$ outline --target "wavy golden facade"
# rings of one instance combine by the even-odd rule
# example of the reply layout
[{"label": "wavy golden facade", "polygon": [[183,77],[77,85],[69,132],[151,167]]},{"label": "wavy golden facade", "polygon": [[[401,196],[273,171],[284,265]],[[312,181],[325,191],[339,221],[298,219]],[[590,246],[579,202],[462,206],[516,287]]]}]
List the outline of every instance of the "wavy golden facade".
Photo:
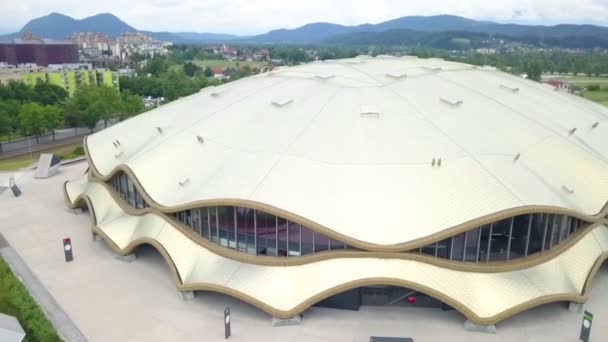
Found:
[{"label": "wavy golden facade", "polygon": [[93,215],[94,229],[116,252],[124,255],[143,243],[154,245],[169,263],[179,290],[208,290],[227,293],[255,305],[277,317],[288,318],[329,297],[368,286],[397,286],[436,298],[479,324],[491,324],[528,308],[552,301],[584,301],[592,276],[608,254],[608,110],[583,99],[496,70],[434,59],[362,57],[346,60],[319,62],[277,70],[209,89],[151,111],[90,136],[84,141],[90,168],[87,178],[66,183],[66,200],[71,207],[85,201]]}]

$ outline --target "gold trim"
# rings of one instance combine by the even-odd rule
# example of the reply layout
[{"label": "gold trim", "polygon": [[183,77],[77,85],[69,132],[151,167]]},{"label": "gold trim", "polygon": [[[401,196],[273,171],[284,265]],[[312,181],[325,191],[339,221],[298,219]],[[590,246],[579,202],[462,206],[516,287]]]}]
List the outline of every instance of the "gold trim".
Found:
[{"label": "gold trim", "polygon": [[150,207],[162,213],[169,213],[207,206],[221,206],[225,205],[236,206],[242,206],[264,211],[302,225],[336,240],[342,241],[351,246],[361,249],[376,252],[398,252],[417,249],[444,239],[484,225],[514,216],[541,212],[546,213],[572,216],[591,223],[599,222],[604,216],[608,215],[608,201],[602,210],[597,215],[587,215],[568,209],[551,206],[541,206],[535,205],[523,206],[504,210],[468,221],[425,237],[406,242],[388,245],[380,245],[359,240],[337,232],[301,216],[267,204],[249,200],[223,198],[225,199],[202,200],[171,207],[164,206],[159,204],[151,198],[129,166],[123,164],[116,166],[106,177],[99,173],[90,155],[86,136],[83,143],[87,160],[91,169],[91,177],[105,182],[109,180],[119,171],[126,173],[140,194]]},{"label": "gold trim", "polygon": [[348,250],[340,251],[329,251],[296,257],[285,257],[259,256],[241,252],[216,244],[197,234],[189,227],[169,216],[153,208],[136,209],[127,204],[114,189],[104,182],[96,179],[91,179],[90,181],[101,185],[110,195],[118,206],[126,213],[133,216],[142,216],[149,213],[157,216],[175,228],[194,242],[218,255],[238,261],[256,265],[271,266],[296,266],[324,260],[343,258],[371,258],[413,260],[453,270],[484,273],[497,273],[518,270],[538,265],[552,259],[571,247],[602,222],[593,223],[570,236],[568,240],[547,251],[536,253],[524,258],[520,258],[515,260],[484,263],[468,263],[448,260],[412,252],[377,252]]},{"label": "gold trim", "polygon": [[[171,257],[158,241],[148,238],[141,238],[131,242],[128,246],[123,249],[118,248],[112,241],[97,225],[94,209],[88,196],[81,194],[72,202],[68,203],[69,207],[76,208],[81,201],[85,201],[92,212],[93,231],[102,235],[110,248],[118,254],[125,255],[130,253],[142,244],[149,244],[158,250],[167,263],[177,288],[181,291],[192,291],[196,290],[217,292],[231,296],[255,306],[274,317],[285,319],[295,316],[321,300],[354,288],[373,285],[385,285],[400,286],[420,292],[437,299],[449,305],[458,311],[475,324],[486,325],[491,325],[528,309],[548,303],[560,301],[570,301],[578,303],[585,303],[589,297],[585,294],[603,262],[608,258],[608,252],[603,253],[596,261],[585,282],[583,294],[555,294],[540,297],[518,305],[490,317],[480,317],[462,303],[434,289],[409,281],[391,278],[369,278],[352,281],[326,290],[311,297],[290,310],[278,310],[265,303],[239,291],[212,284],[198,283],[184,285],[176,267]],[[67,190],[64,182],[64,192],[68,200]]]}]

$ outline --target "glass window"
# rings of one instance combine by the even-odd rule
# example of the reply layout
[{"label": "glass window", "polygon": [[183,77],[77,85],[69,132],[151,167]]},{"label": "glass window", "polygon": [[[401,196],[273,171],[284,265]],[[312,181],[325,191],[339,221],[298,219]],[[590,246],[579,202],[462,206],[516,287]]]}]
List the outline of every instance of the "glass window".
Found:
[{"label": "glass window", "polygon": [[301,251],[302,255],[312,254],[314,251],[314,236],[313,231],[303,226],[301,226]]},{"label": "glass window", "polygon": [[222,246],[232,248],[236,248],[235,233],[235,211],[234,207],[230,206],[222,206],[217,208],[218,212],[219,232],[219,244]]},{"label": "glass window", "polygon": [[492,228],[492,225],[487,225],[480,228],[480,241],[478,257],[478,261],[481,262],[487,262],[488,260],[489,248],[490,236]]},{"label": "glass window", "polygon": [[525,256],[527,243],[528,239],[530,226],[532,221],[531,219],[531,215],[520,215],[515,217],[514,218],[513,229],[512,231],[510,253],[509,251],[509,260],[520,258]]},{"label": "glass window", "polygon": [[200,211],[200,234],[204,237],[208,239],[210,239],[209,225],[209,208],[202,208],[198,211]]},{"label": "glass window", "polygon": [[342,250],[346,248],[345,243],[342,242],[334,239],[330,238],[330,250]]},{"label": "glass window", "polygon": [[577,219],[573,217],[572,217],[570,221],[570,234],[572,234],[576,232],[577,228]]},{"label": "glass window", "polygon": [[494,223],[492,227],[492,232],[490,238],[490,245],[491,243],[489,259],[491,261],[502,261],[507,260],[507,253],[509,245],[510,235],[509,236],[512,218],[508,218]]},{"label": "glass window", "polygon": [[289,221],[288,226],[289,237],[288,238],[289,242],[288,249],[288,256],[301,256],[300,241],[301,227],[299,224]]},{"label": "glass window", "polygon": [[256,254],[255,243],[255,233],[254,214],[254,210],[250,208],[236,207],[237,225],[237,241],[238,243],[237,248],[239,251],[248,253],[252,254]]},{"label": "glass window", "polygon": [[314,235],[314,252],[316,253],[324,251],[327,251],[329,248],[329,238],[326,236],[320,233],[315,232]]},{"label": "glass window", "polygon": [[439,241],[437,244],[437,252],[436,256],[440,258],[448,259],[450,255],[451,243],[451,238],[450,238]]},{"label": "glass window", "polygon": [[212,207],[210,208],[209,209],[209,217],[210,227],[211,241],[216,242],[214,243],[219,244],[218,229],[218,216],[217,207]]},{"label": "glass window", "polygon": [[553,224],[555,216],[556,215],[550,214],[546,214],[545,217],[546,217],[545,226],[545,231],[543,235],[543,251],[546,250],[550,249],[550,245],[552,236]]},{"label": "glass window", "polygon": [[466,250],[465,261],[470,262],[478,262],[478,252],[480,233],[480,229],[478,228],[466,232]]},{"label": "glass window", "polygon": [[198,209],[193,209],[191,210],[192,214],[192,227],[191,227],[193,231],[200,235],[201,234],[200,223],[200,209],[196,208]]},{"label": "glass window", "polygon": [[278,224],[277,225],[277,252],[278,256],[287,256],[287,246],[288,238],[287,225],[287,221],[283,218],[278,217],[277,220]]},{"label": "glass window", "polygon": [[539,252],[542,250],[543,238],[544,231],[546,218],[547,214],[532,214],[532,223],[530,233],[530,238],[529,238],[527,255],[531,255]]},{"label": "glass window", "polygon": [[277,243],[277,218],[273,215],[266,213],[262,211],[256,211],[257,246],[257,254],[260,255],[277,256],[277,251],[276,247]]},{"label": "glass window", "polygon": [[569,229],[571,217],[567,216],[563,215],[565,216],[561,216],[561,220],[560,220],[558,225],[559,227],[559,242],[554,242],[554,246],[558,243],[567,239],[569,235]]},{"label": "glass window", "polygon": [[421,253],[424,254],[432,256],[435,256],[436,254],[436,243],[433,243],[426,246],[425,246],[421,249]]},{"label": "glass window", "polygon": [[465,246],[464,247],[465,239],[465,233],[461,233],[453,237],[452,239],[451,260],[459,261],[463,261],[464,260],[464,256]]}]

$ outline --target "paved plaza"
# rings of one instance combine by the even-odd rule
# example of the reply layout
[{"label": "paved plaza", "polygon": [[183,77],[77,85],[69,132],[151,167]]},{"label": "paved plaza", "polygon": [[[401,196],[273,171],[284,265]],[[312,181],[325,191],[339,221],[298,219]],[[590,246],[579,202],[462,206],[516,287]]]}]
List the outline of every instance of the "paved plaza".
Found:
[{"label": "paved plaza", "polygon": [[[153,248],[141,247],[137,250],[137,259],[130,263],[116,259],[103,241],[92,241],[90,229],[91,222],[88,214],[75,214],[65,206],[62,188],[64,181],[78,178],[85,172],[87,164],[82,163],[63,167],[58,175],[48,180],[33,179],[33,171],[20,172],[15,176],[24,196],[15,199],[9,189],[0,193],[0,232],[58,304],[89,341],[224,341],[223,312],[225,307],[230,307],[232,314],[232,341],[345,341],[368,342],[370,335],[411,337],[416,341],[577,341],[582,315],[568,310],[566,303],[555,303],[536,308],[501,322],[497,326],[498,334],[494,335],[463,331],[464,317],[457,312],[432,309],[397,307],[364,307],[359,311],[346,311],[318,308],[312,308],[305,312],[302,326],[271,328],[271,317],[254,307],[229,297],[215,293],[197,292],[194,301],[180,301],[168,269],[161,256]],[[594,313],[592,341],[604,341],[608,333],[608,266],[604,265],[595,279],[586,309]],[[62,248],[62,238],[71,237],[74,248],[75,262],[65,263]],[[0,173],[0,186],[4,186],[12,173]]]}]

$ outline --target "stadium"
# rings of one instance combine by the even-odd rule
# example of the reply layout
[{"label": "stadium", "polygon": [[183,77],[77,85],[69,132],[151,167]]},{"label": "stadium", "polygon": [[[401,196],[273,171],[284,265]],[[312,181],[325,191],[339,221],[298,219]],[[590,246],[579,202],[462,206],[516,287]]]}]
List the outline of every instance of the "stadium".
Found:
[{"label": "stadium", "polygon": [[272,71],[214,87],[170,103],[87,137],[84,144],[89,166],[86,176],[65,183],[65,198],[71,208],[87,206],[93,222],[93,234],[103,239],[116,254],[130,255],[143,243],[157,248],[169,266],[176,286],[186,297],[196,291],[215,291],[239,298],[282,320],[297,316],[313,305],[355,310],[364,305],[431,306],[456,310],[474,324],[488,326],[528,309],[552,302],[584,303],[595,274],[608,255],[608,109],[563,91],[490,68],[416,57],[362,56],[353,59],[321,61]]}]

